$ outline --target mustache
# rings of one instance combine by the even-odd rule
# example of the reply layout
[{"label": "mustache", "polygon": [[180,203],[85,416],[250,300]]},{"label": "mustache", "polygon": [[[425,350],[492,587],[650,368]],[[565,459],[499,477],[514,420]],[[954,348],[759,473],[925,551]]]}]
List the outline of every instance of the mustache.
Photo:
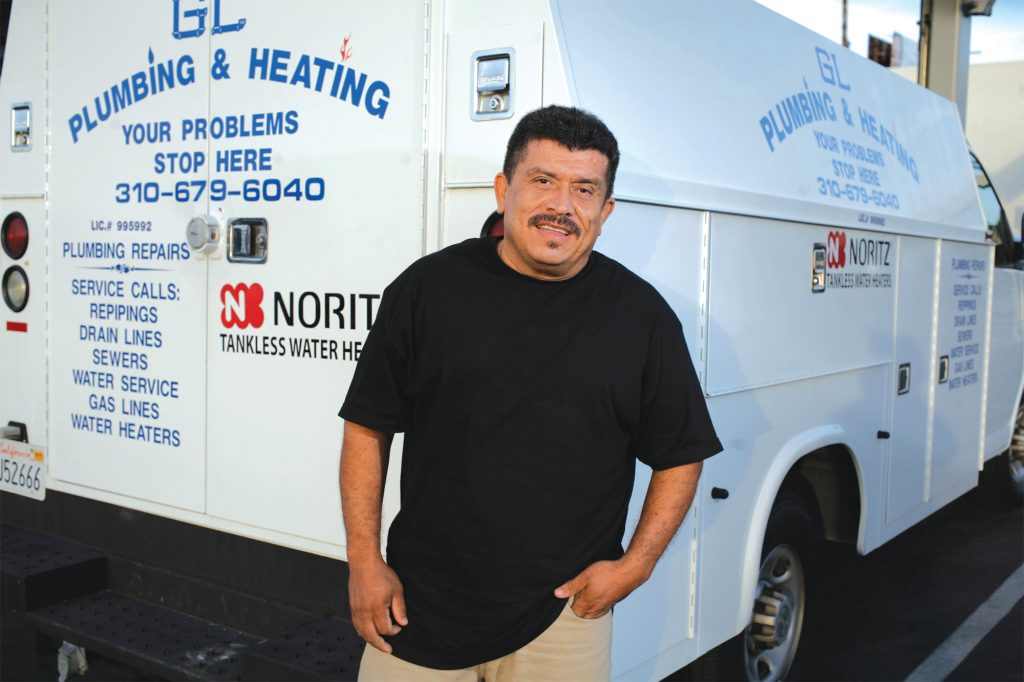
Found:
[{"label": "mustache", "polygon": [[580,228],[578,224],[570,218],[563,215],[549,214],[537,214],[529,218],[528,223],[532,227],[537,227],[542,223],[549,223],[569,230],[571,234],[576,235],[580,234]]}]

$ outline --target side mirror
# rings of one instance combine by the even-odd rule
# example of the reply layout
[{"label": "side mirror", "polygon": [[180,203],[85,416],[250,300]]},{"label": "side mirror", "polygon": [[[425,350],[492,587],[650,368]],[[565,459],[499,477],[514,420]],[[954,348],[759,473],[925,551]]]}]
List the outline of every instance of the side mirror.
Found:
[{"label": "side mirror", "polygon": [[1019,234],[1021,239],[1014,241],[1011,253],[1013,262],[1017,262],[1017,268],[1024,270],[1024,210],[1021,213],[1021,228]]}]

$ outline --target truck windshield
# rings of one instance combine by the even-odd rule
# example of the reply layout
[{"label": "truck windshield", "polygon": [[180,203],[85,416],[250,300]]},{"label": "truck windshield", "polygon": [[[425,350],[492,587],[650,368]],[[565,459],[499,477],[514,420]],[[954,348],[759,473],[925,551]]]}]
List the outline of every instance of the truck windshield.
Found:
[{"label": "truck windshield", "polygon": [[996,245],[996,266],[1004,266],[1012,264],[1012,249],[1013,239],[1005,212],[987,174],[975,155],[971,151],[970,158],[974,170],[980,198],[988,229]]}]

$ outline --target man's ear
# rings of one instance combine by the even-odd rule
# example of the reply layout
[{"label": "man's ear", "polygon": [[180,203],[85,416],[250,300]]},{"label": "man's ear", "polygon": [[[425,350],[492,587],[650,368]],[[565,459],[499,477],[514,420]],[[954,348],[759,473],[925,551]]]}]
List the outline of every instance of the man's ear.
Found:
[{"label": "man's ear", "polygon": [[505,197],[508,186],[508,181],[503,172],[496,174],[494,182],[494,189],[497,207],[497,212],[504,214],[505,210]]},{"label": "man's ear", "polygon": [[602,234],[603,224],[609,218],[613,211],[615,206],[615,198],[609,198],[605,203],[601,210],[601,220],[598,229],[598,235]]}]

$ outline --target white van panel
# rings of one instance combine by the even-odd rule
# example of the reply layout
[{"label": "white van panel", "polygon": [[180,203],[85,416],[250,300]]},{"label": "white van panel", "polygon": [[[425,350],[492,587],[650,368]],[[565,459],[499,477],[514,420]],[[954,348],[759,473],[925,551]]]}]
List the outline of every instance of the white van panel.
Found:
[{"label": "white van panel", "polygon": [[[894,363],[889,392],[892,406],[891,437],[887,444],[888,478],[885,520],[888,532],[894,535],[924,514],[923,506],[928,500],[927,494],[936,365],[933,333],[936,327],[936,280],[938,245],[937,241],[902,236],[899,240],[899,263],[897,304],[893,359]],[[910,379],[907,391],[901,394],[897,385],[899,366],[909,365]],[[918,513],[909,519],[904,518],[916,509]]]},{"label": "white van panel", "polygon": [[[519,119],[526,113],[542,106],[544,27],[542,23],[516,24],[459,30],[449,32],[446,68],[446,183],[450,186],[492,183],[495,175],[500,171],[508,139]],[[475,121],[471,119],[471,105],[476,99],[475,89],[471,89],[474,63],[473,55],[479,50],[511,49],[514,72],[512,87],[514,110],[510,118]]]},{"label": "white van panel", "polygon": [[975,485],[984,437],[984,399],[985,393],[983,361],[988,351],[988,306],[990,299],[989,286],[994,250],[982,246],[943,241],[941,247],[939,266],[940,271],[937,354],[950,357],[950,369],[948,381],[936,387],[935,414],[932,437],[932,452],[929,497],[940,497],[962,493]]},{"label": "white van panel", "polygon": [[[650,672],[639,676],[636,671],[656,655],[672,649],[673,661],[692,660],[697,654],[696,621],[696,579],[698,547],[697,528],[702,501],[698,494],[683,522],[646,583],[615,607],[615,622],[612,646],[612,679],[618,679],[627,672],[632,673],[620,679],[651,679]],[[627,547],[638,521],[651,475],[651,468],[638,463],[623,545]],[[659,664],[670,667],[660,678],[681,666],[662,660]]]},{"label": "white van panel", "polygon": [[[680,319],[694,366],[703,380],[705,291],[706,285],[704,213],[619,201],[597,244],[598,250],[623,264],[655,286]],[[651,676],[652,655],[671,650],[674,661],[688,660],[696,656],[696,565],[698,549],[696,530],[703,497],[697,496],[688,516],[643,588],[616,607],[616,633],[612,644],[613,678],[631,672],[623,680]],[[633,530],[639,520],[651,470],[639,464],[627,519],[627,529]],[[672,665],[662,659],[660,665]],[[624,547],[630,539],[628,532]]]},{"label": "white van panel", "polygon": [[878,534],[883,506],[883,448],[875,433],[886,420],[883,396],[888,386],[888,367],[877,366],[709,398],[708,408],[725,450],[706,461],[701,480],[705,490],[718,486],[729,491],[728,499],[711,500],[705,495],[701,513],[697,610],[701,653],[735,635],[746,625],[754,593],[764,530],[775,495],[793,464],[806,454],[826,445],[841,444],[851,451],[859,479],[861,496],[858,550],[865,553],[879,544]]},{"label": "white van panel", "polygon": [[444,208],[445,212],[441,247],[448,246],[479,236],[484,222],[497,207],[493,187],[462,188],[446,192]]},{"label": "white van panel", "polygon": [[986,458],[999,454],[1007,448],[1013,431],[1013,425],[1024,388],[1024,272],[1001,268],[994,268],[992,294],[991,347],[988,377],[989,382],[986,418],[986,442],[983,453]]},{"label": "white van panel", "polygon": [[[894,237],[889,235],[713,214],[710,235],[710,310],[707,393],[713,395],[888,363],[890,359],[896,252]],[[812,254],[816,245],[828,251],[825,291],[813,294],[811,284]]]},{"label": "white van panel", "polygon": [[704,214],[700,212],[620,201],[605,225],[596,246],[597,250],[617,260],[655,286],[680,319],[693,364],[703,384],[705,363],[706,337],[703,320],[706,304],[706,253],[704,247],[706,232],[703,225]]}]

